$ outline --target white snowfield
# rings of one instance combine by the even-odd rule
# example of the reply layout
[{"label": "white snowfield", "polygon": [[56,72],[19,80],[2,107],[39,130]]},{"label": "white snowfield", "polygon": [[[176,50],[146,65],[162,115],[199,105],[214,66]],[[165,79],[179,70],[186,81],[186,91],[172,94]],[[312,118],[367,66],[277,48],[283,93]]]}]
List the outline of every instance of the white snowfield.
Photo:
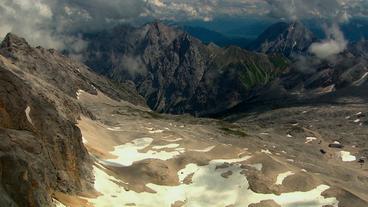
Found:
[{"label": "white snowfield", "polygon": [[345,151],[341,151],[340,150],[339,155],[341,158],[343,162],[351,162],[356,160],[356,157],[350,154],[352,153]]},{"label": "white snowfield", "polygon": [[[184,207],[222,207],[226,206],[243,207],[259,203],[266,200],[272,200],[282,207],[314,207],[328,205],[338,207],[338,201],[334,198],[326,198],[320,195],[330,187],[326,185],[321,185],[310,191],[304,192],[295,192],[285,193],[278,195],[257,193],[252,191],[245,173],[244,165],[254,168],[260,172],[264,166],[260,163],[254,164],[250,164],[244,163],[253,157],[250,155],[242,156],[244,152],[239,155],[233,155],[234,159],[216,159],[210,160],[207,165],[199,165],[195,163],[189,163],[182,169],[177,172],[179,184],[175,186],[167,186],[150,183],[145,184],[147,188],[152,190],[152,192],[142,192],[138,193],[133,190],[127,190],[125,185],[130,182],[122,178],[114,177],[115,174],[100,164],[96,164],[93,169],[95,180],[94,187],[96,191],[100,193],[96,198],[86,198],[91,205],[97,207],[116,207],[127,206],[150,207],[171,207],[174,203],[184,203]],[[133,165],[137,162],[149,159],[158,159],[164,161],[174,159],[178,156],[190,151],[190,149],[183,148],[179,143],[169,142],[166,144],[154,145],[154,138],[148,137],[143,137],[115,147],[111,154],[118,158],[97,161],[106,165],[128,167]],[[276,184],[281,185],[286,177],[291,176],[291,172],[279,174]],[[194,150],[205,153],[212,150],[216,147],[207,145],[203,149],[199,148]],[[272,154],[268,149],[262,151],[263,153]],[[181,137],[169,141],[182,141]],[[162,138],[159,143],[168,141]]]},{"label": "white snowfield", "polygon": [[[299,192],[285,193],[280,195],[255,193],[249,188],[248,179],[240,172],[242,171],[240,162],[248,160],[251,156],[235,159],[222,159],[210,161],[209,165],[203,166],[199,166],[195,164],[189,164],[183,169],[178,172],[178,177],[182,184],[175,186],[163,186],[152,184],[145,185],[157,193],[137,193],[133,191],[127,191],[117,184],[123,182],[109,175],[105,172],[103,167],[94,167],[95,181],[95,189],[103,195],[88,201],[98,207],[103,207],[107,206],[114,207],[118,207],[126,205],[131,205],[143,207],[161,206],[168,207],[178,201],[184,202],[185,206],[192,207],[221,207],[231,205],[241,207],[267,200],[272,200],[284,207],[312,207],[328,205],[338,207],[338,201],[334,198],[325,198],[320,194],[330,187],[322,184],[309,192]],[[189,175],[193,175],[191,184],[183,184],[182,181]],[[225,163],[229,163],[229,167],[216,169],[216,167]],[[220,175],[227,172],[233,172],[227,179]]]},{"label": "white snowfield", "polygon": [[[109,176],[107,169],[100,165],[94,167],[95,183],[95,189],[103,195],[89,200],[95,207],[118,207],[126,205],[133,205],[143,207],[160,206],[169,207],[176,202],[182,202],[189,207],[207,207],[226,206],[230,205],[237,206],[246,206],[266,200],[272,200],[284,207],[311,207],[329,205],[337,207],[338,201],[334,198],[325,198],[320,194],[330,187],[322,184],[309,192],[299,192],[285,193],[280,195],[255,193],[249,188],[249,184],[245,175],[241,173],[243,170],[240,163],[245,161],[251,158],[251,156],[243,156],[245,157],[230,159],[217,159],[210,161],[208,165],[204,166],[199,166],[193,163],[187,165],[177,173],[177,175],[181,184],[177,186],[163,186],[150,183],[145,185],[157,193],[127,191],[118,183],[126,183],[110,175]],[[106,160],[120,166],[131,166],[134,162],[146,159],[155,159],[168,160],[185,151],[184,149],[177,151],[175,149],[180,149],[178,144],[172,144],[160,146],[153,146],[152,149],[161,149],[170,148],[173,152],[157,151],[148,150],[146,153],[138,152],[152,145],[153,139],[148,137],[134,140],[118,147],[111,153],[119,157],[115,159]],[[289,171],[278,176],[276,184],[281,185],[284,179],[294,173]],[[262,171],[262,164],[256,164],[254,165],[247,165]],[[184,179],[192,175],[190,184],[184,184]],[[226,163],[229,165],[225,168],[216,168]],[[230,174],[226,178],[222,176],[225,172]]]},{"label": "white snowfield", "polygon": [[[163,151],[156,151],[150,150],[144,153],[145,152],[138,152],[150,146],[154,139],[147,137],[143,138],[137,139],[129,143],[115,147],[115,150],[110,153],[118,157],[117,159],[110,159],[105,161],[124,166],[131,166],[135,162],[147,159],[155,159],[166,160],[171,159],[186,151],[182,148],[175,148],[171,152]],[[167,146],[158,146],[159,149],[167,148]],[[173,144],[168,147],[173,148]],[[180,146],[175,144],[175,147]],[[156,148],[157,150],[157,145]]]}]

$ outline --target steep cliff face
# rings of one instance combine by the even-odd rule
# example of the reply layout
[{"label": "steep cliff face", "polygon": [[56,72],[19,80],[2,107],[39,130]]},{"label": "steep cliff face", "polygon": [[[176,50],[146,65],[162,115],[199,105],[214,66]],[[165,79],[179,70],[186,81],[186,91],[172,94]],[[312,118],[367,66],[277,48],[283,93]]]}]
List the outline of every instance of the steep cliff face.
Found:
[{"label": "steep cliff face", "polygon": [[131,89],[122,85],[115,85],[106,79],[98,76],[89,71],[87,67],[72,61],[61,55],[57,51],[30,47],[25,40],[9,33],[0,46],[0,135],[1,139],[0,150],[0,206],[47,206],[51,203],[53,192],[60,192],[72,194],[85,190],[90,190],[93,183],[92,168],[90,158],[82,142],[81,132],[76,124],[80,114],[93,116],[77,103],[77,91],[83,90],[93,94],[100,90],[116,99],[123,99],[138,104],[144,104],[142,99]]},{"label": "steep cliff face", "polygon": [[[98,72],[121,82],[132,80],[140,94],[145,97],[149,106],[153,109],[160,112],[204,114],[224,110],[241,101],[246,97],[253,86],[267,83],[268,78],[278,69],[266,55],[253,54],[236,47],[220,48],[214,45],[206,45],[182,31],[159,23],[154,23],[138,28],[124,26],[118,27],[111,31],[106,31],[95,34],[85,35],[86,40],[90,43],[86,55],[86,64]],[[254,76],[262,76],[260,81],[255,80],[251,87],[243,81]]]}]

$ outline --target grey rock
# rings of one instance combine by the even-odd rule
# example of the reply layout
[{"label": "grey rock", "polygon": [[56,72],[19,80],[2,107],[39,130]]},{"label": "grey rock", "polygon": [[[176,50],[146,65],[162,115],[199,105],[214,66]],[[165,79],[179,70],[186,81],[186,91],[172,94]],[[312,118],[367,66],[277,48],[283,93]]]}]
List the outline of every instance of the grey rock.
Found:
[{"label": "grey rock", "polygon": [[287,57],[298,55],[302,55],[306,54],[309,47],[316,39],[316,38],[312,32],[304,26],[301,22],[296,21],[290,23],[280,22],[272,25],[263,32],[254,42],[250,44],[250,48],[255,51],[264,53],[271,54],[275,53],[282,54]]}]

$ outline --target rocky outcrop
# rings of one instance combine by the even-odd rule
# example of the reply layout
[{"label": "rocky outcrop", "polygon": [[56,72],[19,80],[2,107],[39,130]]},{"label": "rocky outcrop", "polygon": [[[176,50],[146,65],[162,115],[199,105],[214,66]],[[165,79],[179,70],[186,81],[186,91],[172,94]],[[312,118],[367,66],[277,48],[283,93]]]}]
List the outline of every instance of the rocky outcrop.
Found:
[{"label": "rocky outcrop", "polygon": [[91,160],[82,142],[81,133],[76,124],[80,114],[92,117],[90,113],[77,103],[77,90],[83,90],[96,95],[98,89],[116,99],[130,101],[138,105],[144,105],[143,99],[137,95],[133,89],[120,84],[115,84],[89,71],[87,67],[79,63],[74,62],[55,51],[41,48],[32,48],[24,39],[12,34],[8,34],[0,45],[0,135],[1,139],[0,148],[0,206],[49,206],[54,192],[60,192],[70,194],[74,194],[84,190],[91,190],[93,182]]},{"label": "rocky outcrop", "polygon": [[206,45],[184,32],[160,23],[151,23],[138,28],[126,26],[121,26],[109,31],[85,35],[85,39],[89,44],[86,55],[86,64],[98,72],[120,82],[133,81],[139,93],[144,96],[149,106],[153,109],[160,112],[203,114],[215,113],[226,109],[246,99],[254,87],[267,84],[281,67],[276,66],[267,55],[254,54],[237,47],[220,48],[212,44]]}]

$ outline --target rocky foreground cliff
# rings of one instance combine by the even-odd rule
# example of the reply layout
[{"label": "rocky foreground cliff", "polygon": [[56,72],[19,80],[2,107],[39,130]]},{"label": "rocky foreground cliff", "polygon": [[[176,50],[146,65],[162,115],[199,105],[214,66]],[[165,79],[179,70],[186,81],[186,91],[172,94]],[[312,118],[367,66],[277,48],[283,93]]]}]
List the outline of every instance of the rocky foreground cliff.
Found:
[{"label": "rocky foreground cliff", "polygon": [[77,103],[78,90],[83,90],[96,95],[98,90],[103,91],[113,97],[130,101],[137,104],[145,105],[143,99],[135,93],[135,90],[123,85],[115,84],[102,77],[95,75],[86,66],[70,60],[54,50],[50,50],[39,47],[33,48],[23,39],[12,34],[8,34],[0,45],[0,134],[1,138],[0,151],[0,206],[46,206],[51,205],[53,194],[57,192],[72,194],[93,188],[93,177],[91,173],[92,162],[82,142],[81,132],[76,125],[77,120],[81,114],[93,118],[91,114]]}]

